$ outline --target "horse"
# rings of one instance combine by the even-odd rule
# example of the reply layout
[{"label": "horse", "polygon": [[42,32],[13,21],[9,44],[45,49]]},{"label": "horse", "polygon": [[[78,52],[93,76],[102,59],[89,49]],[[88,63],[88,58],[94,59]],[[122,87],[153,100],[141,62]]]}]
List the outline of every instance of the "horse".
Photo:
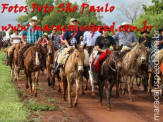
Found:
[{"label": "horse", "polygon": [[119,92],[118,93],[119,83],[119,78],[118,80],[119,75],[122,65],[121,66],[122,57],[120,51],[122,49],[123,45],[121,45],[121,47],[117,49],[114,46],[114,51],[109,55],[107,55],[106,59],[102,62],[100,70],[100,73],[98,73],[93,70],[92,69],[93,73],[93,81],[95,78],[99,88],[99,101],[100,105],[102,105],[103,91],[104,85],[105,87],[107,98],[107,107],[108,105],[107,109],[109,110],[111,109],[110,104],[110,100],[112,89],[112,88],[114,85],[115,82],[116,84],[116,95],[119,96],[118,94]]},{"label": "horse", "polygon": [[[11,71],[11,77],[14,77],[14,80],[17,81],[18,81],[19,77],[18,62],[18,52],[19,50],[22,46],[22,42],[17,43],[19,44],[14,44],[12,48],[12,53],[10,55],[10,60],[9,64]],[[7,51],[6,52],[7,54]]]},{"label": "horse", "polygon": [[[73,82],[76,81],[76,96],[74,101],[73,106],[76,107],[78,103],[79,85],[81,80],[82,77],[83,79],[84,63],[84,57],[85,59],[84,49],[86,45],[85,44],[83,48],[83,46],[78,46],[80,45],[75,44],[75,49],[72,53],[68,58],[68,60],[66,62],[64,70],[65,70],[65,75],[67,80],[68,88],[68,101],[70,109],[72,106],[72,98],[71,93],[72,95],[72,90]],[[65,93],[64,94],[65,96]]]},{"label": "horse", "polygon": [[53,71],[53,67],[54,59],[53,61],[54,53],[57,49],[58,48],[54,47],[54,42],[52,41],[48,41],[47,45],[47,49],[46,64],[46,68],[48,76],[47,80],[48,78],[48,86],[51,86],[52,84],[54,90],[54,84],[55,86],[52,72]]},{"label": "horse", "polygon": [[126,86],[128,86],[128,89],[130,101],[134,101],[132,97],[132,94],[133,82],[136,76],[139,71],[140,66],[146,62],[147,58],[148,51],[147,50],[145,46],[143,45],[145,44],[137,44],[136,46],[131,49],[131,51],[127,52],[122,59],[122,81],[125,82],[125,87],[121,89],[123,90],[122,93],[124,96],[125,92]]},{"label": "horse", "polygon": [[[37,97],[37,91],[38,79],[41,68],[41,67],[43,64],[41,62],[42,59],[44,58],[41,52],[41,45],[39,44],[37,45],[35,45],[27,49],[25,53],[24,54],[24,72],[26,76],[26,79],[25,84],[26,88],[29,88],[30,86],[30,93],[33,94],[34,92],[34,96]],[[34,81],[32,84],[32,79],[31,75],[33,71],[34,75],[34,77],[33,81]],[[29,86],[28,84],[28,80],[30,84]],[[33,84],[33,89],[32,87]]]},{"label": "horse", "polygon": [[[163,71],[161,70],[161,66],[163,66],[163,50],[160,50],[158,54],[156,56],[154,60],[154,65],[152,69],[153,69],[152,72],[149,72],[149,93],[151,97],[152,93],[152,88],[154,85],[156,90],[157,89],[160,93],[160,97],[163,98]],[[162,88],[162,92],[161,90]]]}]

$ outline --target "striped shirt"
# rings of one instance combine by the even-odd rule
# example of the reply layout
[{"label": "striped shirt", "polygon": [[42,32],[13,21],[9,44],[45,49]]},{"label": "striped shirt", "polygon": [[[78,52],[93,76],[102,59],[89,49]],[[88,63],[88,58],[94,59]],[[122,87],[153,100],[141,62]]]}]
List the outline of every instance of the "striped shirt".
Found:
[{"label": "striped shirt", "polygon": [[25,34],[26,36],[26,42],[32,44],[34,44],[40,37],[43,38],[43,32],[39,30],[37,30],[33,31],[33,27],[31,25],[26,31],[23,31],[19,34],[24,36]]}]

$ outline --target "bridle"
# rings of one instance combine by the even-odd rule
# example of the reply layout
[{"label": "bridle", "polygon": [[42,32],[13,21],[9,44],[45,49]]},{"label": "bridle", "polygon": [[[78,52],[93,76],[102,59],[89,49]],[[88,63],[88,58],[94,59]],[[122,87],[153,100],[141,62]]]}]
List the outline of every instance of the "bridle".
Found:
[{"label": "bridle", "polygon": [[[111,60],[115,63],[114,64],[116,68],[117,62],[122,61],[121,57],[119,60],[115,60],[115,56],[114,55],[115,51],[114,51],[111,56],[111,58],[110,56]],[[115,72],[119,72],[118,71],[115,67],[114,69],[110,64],[108,64],[111,69]],[[120,52],[117,53],[120,55]]]}]

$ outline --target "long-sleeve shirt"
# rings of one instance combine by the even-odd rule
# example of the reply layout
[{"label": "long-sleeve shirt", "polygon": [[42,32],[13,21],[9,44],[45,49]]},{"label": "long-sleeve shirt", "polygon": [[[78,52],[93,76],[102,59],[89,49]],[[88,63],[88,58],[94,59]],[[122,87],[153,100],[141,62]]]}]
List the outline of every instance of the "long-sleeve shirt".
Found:
[{"label": "long-sleeve shirt", "polygon": [[130,46],[132,43],[137,41],[137,39],[134,33],[132,32],[127,32],[126,36],[123,31],[121,32],[117,32],[113,37],[117,42],[120,47],[123,43],[123,46]]},{"label": "long-sleeve shirt", "polygon": [[86,31],[83,36],[83,41],[81,42],[81,46],[82,45],[86,44],[86,46],[95,46],[95,44],[97,37],[101,36],[101,33],[97,31],[94,33],[94,34],[89,31]]}]

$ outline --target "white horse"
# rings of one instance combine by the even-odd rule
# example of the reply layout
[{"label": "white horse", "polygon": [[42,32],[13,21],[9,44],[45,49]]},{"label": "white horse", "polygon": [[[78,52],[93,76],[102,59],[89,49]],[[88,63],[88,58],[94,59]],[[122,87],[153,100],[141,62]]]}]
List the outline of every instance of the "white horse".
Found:
[{"label": "white horse", "polygon": [[94,88],[95,84],[97,81],[96,81],[94,76],[93,73],[91,65],[93,60],[97,55],[98,51],[94,48],[94,49],[92,53],[89,58],[90,71],[89,72],[89,78],[91,83],[92,89],[92,94],[90,95],[95,96]]}]

